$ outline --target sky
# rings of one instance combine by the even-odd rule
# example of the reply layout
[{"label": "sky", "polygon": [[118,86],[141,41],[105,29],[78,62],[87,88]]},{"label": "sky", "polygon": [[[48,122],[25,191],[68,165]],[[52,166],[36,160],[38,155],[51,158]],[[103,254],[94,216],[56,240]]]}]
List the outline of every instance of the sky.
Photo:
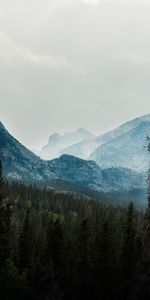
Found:
[{"label": "sky", "polygon": [[73,131],[80,127],[88,129],[95,133],[100,134],[114,128],[128,120],[150,112],[150,0],[144,0],[10,0],[0,0],[0,119],[10,132],[26,146],[32,148],[39,148],[47,142],[49,135],[53,132]]}]

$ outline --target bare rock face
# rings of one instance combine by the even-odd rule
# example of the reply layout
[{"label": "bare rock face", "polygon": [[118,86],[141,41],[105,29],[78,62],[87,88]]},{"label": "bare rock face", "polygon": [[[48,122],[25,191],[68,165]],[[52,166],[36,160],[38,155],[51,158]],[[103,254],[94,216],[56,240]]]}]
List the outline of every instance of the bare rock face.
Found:
[{"label": "bare rock face", "polygon": [[41,159],[26,148],[10,135],[1,122],[0,127],[0,155],[2,162],[4,171],[4,175],[10,180],[14,180],[28,182],[47,182],[52,179],[60,179],[68,181],[74,183],[82,185],[91,189],[98,190],[111,190],[107,185],[103,179],[100,168],[96,164],[95,162],[81,160],[72,156],[63,155],[58,159],[53,160],[49,161],[45,161]]},{"label": "bare rock face", "polygon": [[25,182],[30,183],[43,183],[47,184],[50,180],[57,179],[67,181],[71,183],[85,187],[92,190],[105,192],[118,191],[129,191],[133,189],[139,188],[143,188],[145,183],[144,178],[141,174],[129,169],[118,168],[112,168],[103,170],[93,161],[80,159],[76,157],[68,155],[63,155],[59,158],[53,160],[47,161],[43,160],[39,157],[34,154],[25,147],[9,134],[9,133],[5,128],[1,122],[0,124],[0,160],[2,161],[3,169],[5,177],[9,180],[13,180]]}]

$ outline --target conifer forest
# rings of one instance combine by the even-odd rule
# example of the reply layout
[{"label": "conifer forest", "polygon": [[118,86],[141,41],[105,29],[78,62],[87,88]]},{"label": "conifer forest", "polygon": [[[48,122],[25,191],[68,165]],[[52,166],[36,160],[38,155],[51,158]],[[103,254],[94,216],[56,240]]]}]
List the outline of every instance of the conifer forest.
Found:
[{"label": "conifer forest", "polygon": [[101,201],[88,199],[83,196],[77,198],[70,193],[57,192],[53,190],[40,189],[32,185],[28,186],[20,183],[9,183],[3,179],[2,166],[0,168],[0,291],[1,299],[20,300],[30,299],[35,300],[78,300],[83,299],[90,300],[133,299],[137,300],[145,299],[149,299],[150,293],[150,222],[149,208],[146,212],[137,210],[131,202],[128,207],[112,206]]}]

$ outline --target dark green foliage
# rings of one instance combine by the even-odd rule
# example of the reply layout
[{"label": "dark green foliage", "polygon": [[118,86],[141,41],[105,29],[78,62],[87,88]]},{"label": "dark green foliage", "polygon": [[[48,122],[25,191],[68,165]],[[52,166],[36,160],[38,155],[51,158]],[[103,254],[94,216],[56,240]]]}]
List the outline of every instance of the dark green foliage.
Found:
[{"label": "dark green foliage", "polygon": [[[0,195],[0,255],[1,259],[0,270],[0,294],[2,300],[22,300],[26,299],[39,300],[90,300],[133,299],[138,289],[138,284],[137,273],[144,275],[139,268],[142,249],[142,242],[140,233],[143,220],[143,214],[135,210],[132,203],[127,209],[122,207],[113,207],[87,198],[83,196],[77,197],[70,193],[44,189],[40,190],[33,186],[26,186],[22,184],[14,183],[9,184],[3,181],[2,176],[0,176],[0,185],[6,197]],[[10,204],[11,199],[13,206],[13,210]],[[8,196],[10,200],[6,200]]]},{"label": "dark green foliage", "polygon": [[130,279],[133,274],[134,270],[135,272],[136,260],[136,235],[134,223],[134,210],[133,203],[131,203],[128,207],[126,219],[125,223],[123,227],[123,238],[122,255],[121,260],[122,258],[122,275],[124,280]]},{"label": "dark green foliage", "polygon": [[0,203],[1,205],[2,197],[2,191],[3,183],[2,170],[2,165],[0,161]]},{"label": "dark green foliage", "polygon": [[103,222],[102,227],[99,233],[98,234],[96,241],[96,251],[97,251],[95,259],[96,269],[96,274],[95,279],[97,282],[97,292],[101,299],[111,299],[115,293],[115,282],[116,278],[115,259],[115,243],[113,237],[113,229],[111,224],[110,224],[107,220]]},{"label": "dark green foliage", "polygon": [[22,229],[21,232],[19,239],[19,267],[20,271],[28,270],[31,266],[32,265],[33,251],[33,243],[32,228],[30,224],[30,217],[29,210],[28,210],[26,215],[24,224]]},{"label": "dark green foliage", "polygon": [[3,181],[2,172],[2,167],[0,163],[0,265],[1,267],[4,266],[6,261],[10,254],[10,245],[11,235],[10,237],[11,231],[11,204],[9,200],[7,199],[3,199],[2,194]]},{"label": "dark green foliage", "polygon": [[1,294],[1,299],[9,299],[13,300],[20,299],[26,300],[24,299],[32,299],[32,293],[29,286],[28,286],[26,273],[19,274],[19,272],[17,268],[12,260],[7,260],[5,267],[2,272],[1,274],[1,278],[0,282],[1,284],[0,288]]}]

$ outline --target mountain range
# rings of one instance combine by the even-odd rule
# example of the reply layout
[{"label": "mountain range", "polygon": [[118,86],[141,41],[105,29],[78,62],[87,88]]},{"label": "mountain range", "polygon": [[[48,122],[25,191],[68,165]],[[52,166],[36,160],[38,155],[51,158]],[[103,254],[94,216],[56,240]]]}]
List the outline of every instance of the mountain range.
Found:
[{"label": "mountain range", "polygon": [[130,121],[111,131],[101,135],[97,136],[83,129],[80,129],[75,132],[67,133],[62,136],[56,133],[50,136],[48,144],[42,148],[42,151],[38,154],[44,159],[52,159],[60,156],[64,154],[71,155],[82,159],[91,160],[95,161],[102,169],[115,168],[127,168],[132,169],[136,171],[144,172],[148,169],[149,163],[149,157],[147,152],[145,148],[147,142],[146,138],[150,133],[150,114],[149,114]]},{"label": "mountain range", "polygon": [[119,167],[120,168],[107,168],[103,169],[95,162],[91,160],[86,160],[73,156],[64,154],[60,157],[52,160],[44,160],[34,154],[13,137],[6,129],[2,123],[0,123],[0,160],[2,161],[4,176],[10,181],[14,180],[29,183],[34,183],[38,184],[43,183],[48,186],[51,180],[63,180],[82,187],[88,188],[89,190],[98,191],[106,193],[114,191],[118,191],[120,192],[125,191],[127,192],[135,189],[143,189],[145,186],[145,175],[132,169]]}]

